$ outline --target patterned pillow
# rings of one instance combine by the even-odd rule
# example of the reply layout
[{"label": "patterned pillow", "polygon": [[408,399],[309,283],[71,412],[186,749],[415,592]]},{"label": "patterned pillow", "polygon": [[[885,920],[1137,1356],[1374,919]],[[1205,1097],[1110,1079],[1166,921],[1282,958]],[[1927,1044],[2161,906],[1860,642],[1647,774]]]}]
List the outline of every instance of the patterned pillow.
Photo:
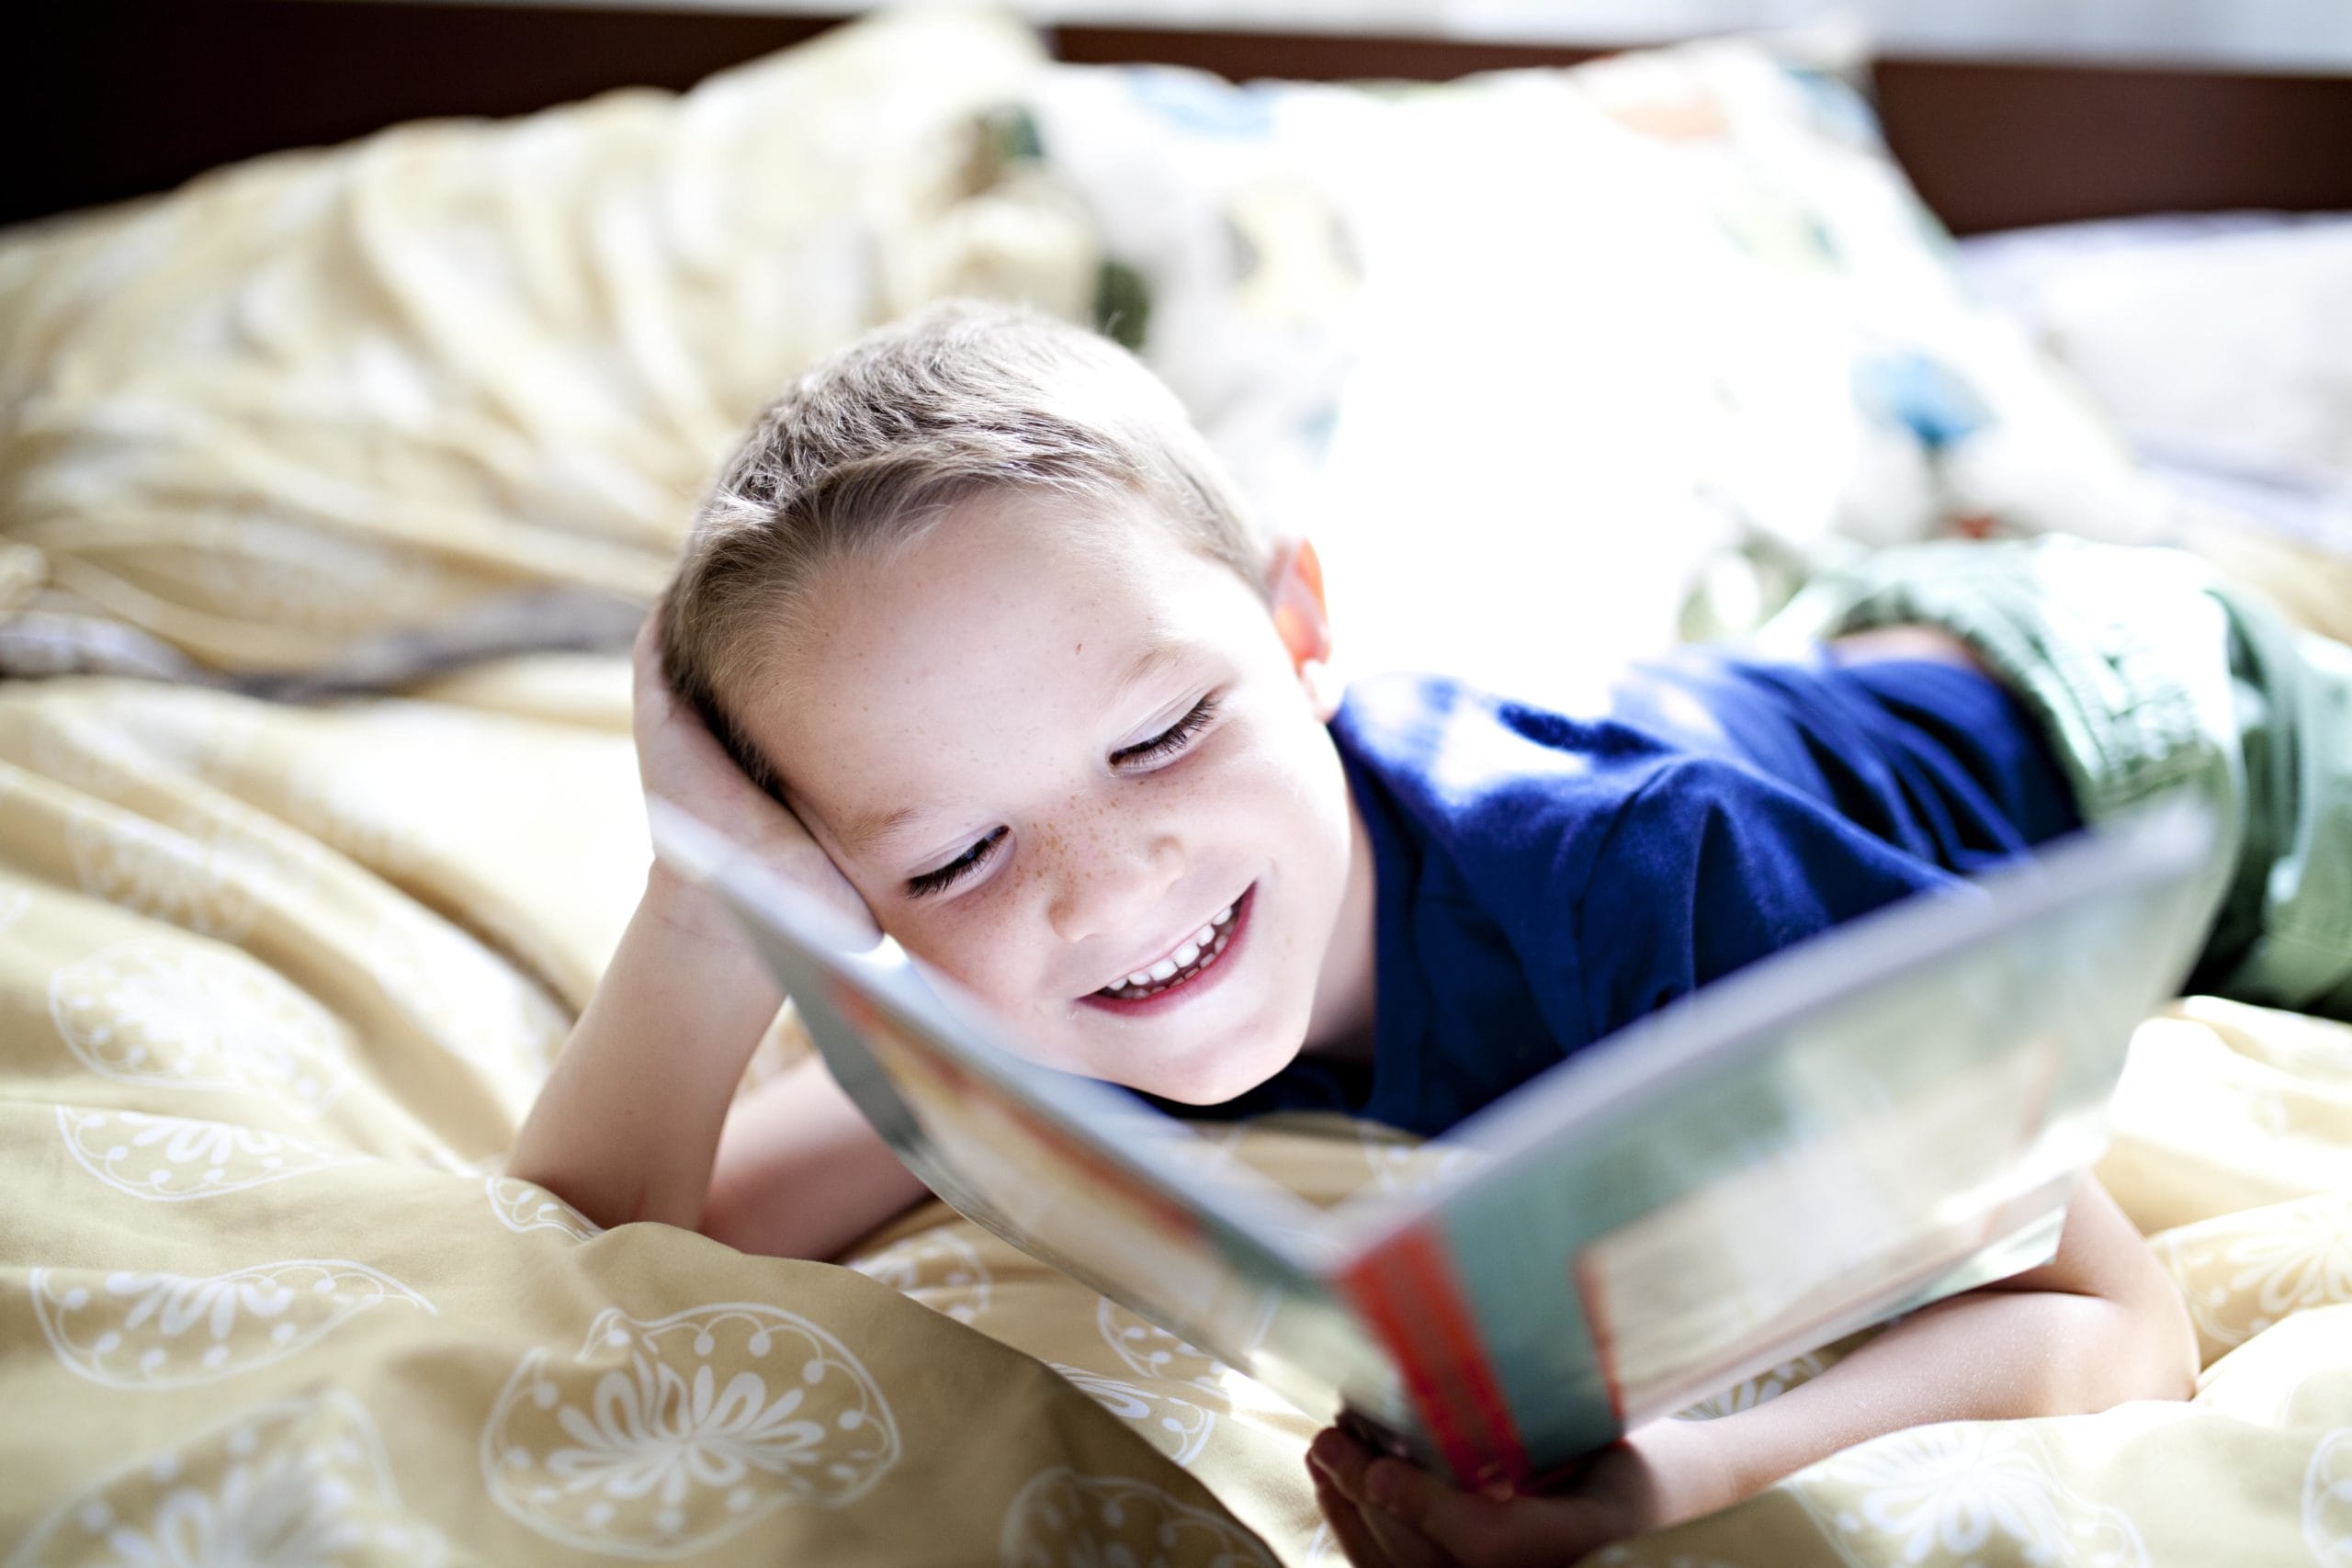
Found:
[{"label": "patterned pillow", "polygon": [[2068,530],[2136,540],[2165,530],[2162,503],[2098,416],[2007,319],[1972,298],[1951,266],[1951,243],[1891,160],[1838,46],[1710,42],[1424,88],[1225,83],[1168,69],[1059,69],[1031,89],[1044,157],[1084,200],[1108,250],[1150,285],[1143,351],[1189,400],[1281,527],[1306,527],[1322,546],[1352,668],[1437,667],[1534,696],[1570,701],[1592,669],[1685,636],[1752,626],[1822,558],[1871,543],[1943,535]]},{"label": "patterned pillow", "polygon": [[1009,112],[1012,142],[1042,175],[1072,194],[1106,254],[1095,302],[1096,325],[1137,351],[1177,393],[1250,500],[1276,526],[1310,504],[1354,348],[1361,275],[1357,246],[1319,141],[1325,121],[1380,115],[1378,100],[1354,89],[1314,84],[1260,82],[1237,87],[1197,71],[1148,67],[1057,67],[1038,75]]}]

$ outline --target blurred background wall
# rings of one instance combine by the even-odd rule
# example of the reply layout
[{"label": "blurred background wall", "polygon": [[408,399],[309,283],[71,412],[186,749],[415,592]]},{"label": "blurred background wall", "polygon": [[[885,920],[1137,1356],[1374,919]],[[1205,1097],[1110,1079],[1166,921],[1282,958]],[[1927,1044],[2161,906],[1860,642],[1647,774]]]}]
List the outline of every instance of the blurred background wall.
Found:
[{"label": "blurred background wall", "polygon": [[[11,152],[0,171],[0,223],[168,188],[209,166],[277,148],[337,142],[401,120],[435,115],[514,115],[626,84],[683,88],[715,70],[810,36],[857,7],[753,0],[610,5],[403,3],[400,0],[35,0],[0,71],[0,125]],[[2157,210],[2352,209],[2352,3],[2342,0],[1867,0],[1848,7],[1880,40],[1874,85],[1889,140],[1925,197],[1956,233]],[[1026,0],[1012,6],[1048,27],[1060,57],[1088,63],[1150,60],[1198,65],[1228,76],[1447,78],[1477,69],[1574,62],[1611,49],[1709,31],[1796,24],[1823,7],[1792,0]]]}]

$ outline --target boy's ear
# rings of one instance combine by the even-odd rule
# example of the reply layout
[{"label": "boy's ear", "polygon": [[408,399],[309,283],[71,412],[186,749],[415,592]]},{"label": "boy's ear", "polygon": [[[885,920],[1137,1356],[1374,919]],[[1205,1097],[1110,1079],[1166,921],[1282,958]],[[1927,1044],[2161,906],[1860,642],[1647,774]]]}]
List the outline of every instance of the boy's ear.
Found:
[{"label": "boy's ear", "polygon": [[1327,669],[1332,645],[1320,560],[1308,540],[1299,537],[1277,541],[1268,581],[1272,615],[1278,634],[1320,717],[1328,720],[1338,703]]},{"label": "boy's ear", "polygon": [[1307,662],[1328,660],[1331,644],[1320,562],[1310,542],[1303,537],[1277,541],[1270,571],[1269,596],[1275,627],[1296,671]]}]

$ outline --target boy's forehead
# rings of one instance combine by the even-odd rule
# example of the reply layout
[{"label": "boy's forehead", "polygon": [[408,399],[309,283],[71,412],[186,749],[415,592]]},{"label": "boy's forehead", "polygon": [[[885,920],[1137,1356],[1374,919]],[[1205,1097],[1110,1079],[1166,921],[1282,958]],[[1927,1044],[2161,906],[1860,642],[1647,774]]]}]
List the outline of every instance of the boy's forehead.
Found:
[{"label": "boy's forehead", "polygon": [[1157,529],[1075,537],[1059,528],[1020,527],[1000,515],[933,534],[918,547],[829,575],[785,655],[792,676],[776,688],[752,728],[798,806],[814,811],[845,850],[877,845],[892,835],[917,832],[933,809],[952,812],[1015,773],[1029,753],[1058,758],[1070,741],[1122,743],[1112,731],[1154,718],[1137,708],[1183,669],[1232,662],[1254,619],[1265,636],[1264,610],[1238,574]]}]

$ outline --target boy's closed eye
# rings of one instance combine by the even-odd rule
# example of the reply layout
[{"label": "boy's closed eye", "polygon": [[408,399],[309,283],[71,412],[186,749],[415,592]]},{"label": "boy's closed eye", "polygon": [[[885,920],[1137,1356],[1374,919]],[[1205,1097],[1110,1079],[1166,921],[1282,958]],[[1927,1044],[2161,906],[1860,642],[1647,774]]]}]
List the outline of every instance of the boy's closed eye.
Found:
[{"label": "boy's closed eye", "polygon": [[[1184,716],[1161,733],[1145,741],[1113,751],[1109,759],[1114,769],[1160,760],[1184,750],[1216,717],[1218,703],[1216,693],[1204,694]],[[941,893],[983,865],[1008,830],[998,826],[965,850],[958,857],[935,869],[910,877],[906,884],[907,896],[918,898]]]},{"label": "boy's closed eye", "polygon": [[918,897],[944,891],[979,865],[992,848],[1005,834],[1006,829],[998,827],[973,844],[957,858],[936,869],[910,878],[906,886],[909,896]]}]

